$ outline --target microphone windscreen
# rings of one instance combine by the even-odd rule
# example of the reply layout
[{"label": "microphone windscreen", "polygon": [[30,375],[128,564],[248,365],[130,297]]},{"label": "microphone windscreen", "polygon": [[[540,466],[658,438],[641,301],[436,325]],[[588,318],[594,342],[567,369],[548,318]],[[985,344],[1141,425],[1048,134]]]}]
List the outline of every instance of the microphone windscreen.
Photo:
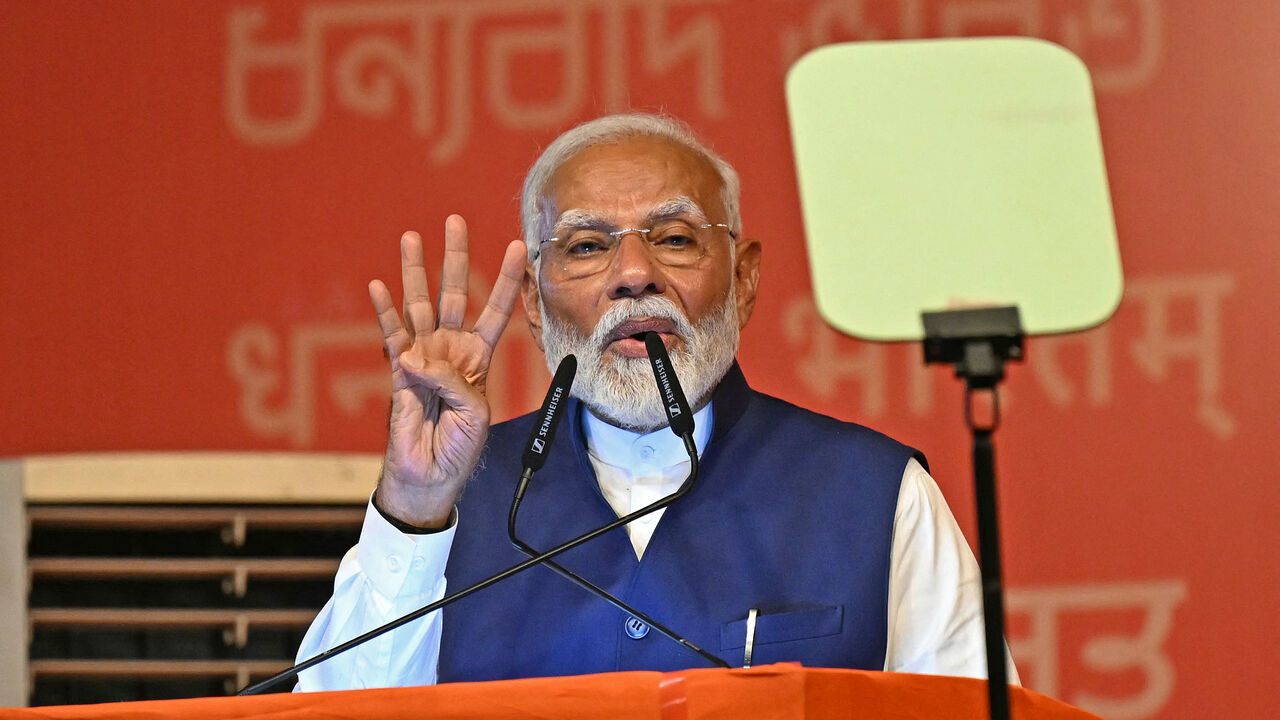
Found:
[{"label": "microphone windscreen", "polygon": [[676,435],[682,437],[692,434],[694,429],[693,415],[678,380],[662,339],[657,333],[647,332],[644,337],[644,341],[671,429]]},{"label": "microphone windscreen", "polygon": [[575,355],[569,354],[561,361],[554,374],[551,384],[545,397],[529,440],[522,456],[523,467],[535,471],[541,469],[545,463],[556,429],[563,413],[576,372],[577,363]]}]

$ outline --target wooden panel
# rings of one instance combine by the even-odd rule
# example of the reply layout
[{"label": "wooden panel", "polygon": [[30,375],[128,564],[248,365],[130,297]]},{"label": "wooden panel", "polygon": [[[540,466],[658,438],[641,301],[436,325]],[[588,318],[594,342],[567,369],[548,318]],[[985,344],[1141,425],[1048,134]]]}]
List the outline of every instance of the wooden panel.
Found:
[{"label": "wooden panel", "polygon": [[336,574],[339,563],[337,559],[292,558],[286,559],[184,558],[101,558],[41,557],[32,559],[27,563],[32,576],[48,578],[121,579],[142,580],[165,579],[222,579],[222,592],[239,597],[245,596],[250,579],[327,580]]},{"label": "wooden panel", "polygon": [[157,506],[47,505],[34,505],[28,508],[28,517],[31,523],[44,526],[94,528],[166,529],[177,528],[197,530],[222,527],[238,523],[261,528],[331,528],[341,526],[359,526],[364,516],[364,507],[336,508],[225,508]]},{"label": "wooden panel", "polygon": [[48,577],[103,577],[141,579],[218,577],[244,573],[255,577],[282,579],[326,577],[335,575],[339,560],[302,558],[294,559],[168,558],[88,558],[43,557],[30,559],[28,566],[33,575]]},{"label": "wooden panel", "polygon": [[247,609],[136,609],[114,608],[34,608],[29,611],[29,620],[34,625],[45,626],[112,627],[209,627],[234,626],[241,623],[261,627],[292,627],[305,628],[316,615],[316,611],[310,610]]},{"label": "wooden panel", "polygon": [[290,661],[262,660],[249,661],[231,660],[96,660],[34,660],[30,662],[31,673],[37,677],[146,677],[151,678],[174,677],[237,676],[244,675],[265,677],[291,666]]},{"label": "wooden panel", "polygon": [[33,627],[46,628],[111,629],[175,629],[210,628],[221,629],[224,643],[243,649],[249,644],[251,631],[255,628],[288,628],[299,630],[306,628],[316,614],[313,610],[253,609],[195,609],[161,608],[128,609],[124,608],[32,608],[29,616]]},{"label": "wooden panel", "polygon": [[106,529],[147,530],[176,529],[189,531],[219,529],[223,542],[239,547],[244,545],[249,528],[282,530],[358,528],[363,520],[365,509],[361,507],[199,507],[156,505],[33,505],[28,508],[28,518],[33,528],[62,528],[98,530]]},{"label": "wooden panel", "polygon": [[364,505],[375,486],[382,457],[374,454],[317,454],[188,452],[184,453],[126,453],[29,456],[21,460],[25,498],[30,503],[73,503],[77,502],[270,503],[343,504]]}]

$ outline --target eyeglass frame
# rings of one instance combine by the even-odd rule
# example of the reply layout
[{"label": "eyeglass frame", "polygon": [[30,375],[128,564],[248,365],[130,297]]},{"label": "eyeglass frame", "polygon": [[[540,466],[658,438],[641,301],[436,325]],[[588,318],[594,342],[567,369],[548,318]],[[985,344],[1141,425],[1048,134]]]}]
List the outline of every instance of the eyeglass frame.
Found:
[{"label": "eyeglass frame", "polygon": [[[619,241],[626,235],[632,233],[638,233],[648,243],[649,235],[655,228],[646,228],[629,227],[616,230],[597,230]],[[731,240],[738,241],[738,234],[729,223],[720,223],[688,224],[689,228],[696,231],[707,230],[713,228],[722,228],[726,230]],[[550,243],[566,241],[570,238],[553,236],[540,242],[537,255],[535,261],[542,261],[542,246]],[[588,277],[596,273],[590,273],[581,277]],[[582,229],[577,227],[574,232]]]}]

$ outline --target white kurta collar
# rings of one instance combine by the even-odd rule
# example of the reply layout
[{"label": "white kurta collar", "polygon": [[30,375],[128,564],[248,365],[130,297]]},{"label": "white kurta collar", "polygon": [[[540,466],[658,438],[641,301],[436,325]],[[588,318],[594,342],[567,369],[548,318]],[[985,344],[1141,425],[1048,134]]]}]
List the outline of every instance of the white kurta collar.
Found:
[{"label": "white kurta collar", "polygon": [[[641,434],[614,426],[598,418],[582,404],[583,425],[588,451],[594,459],[618,468],[629,469],[635,474],[640,475],[689,461],[681,439],[665,427],[649,433]],[[694,439],[700,457],[704,452],[712,430],[711,402],[694,414]]]}]

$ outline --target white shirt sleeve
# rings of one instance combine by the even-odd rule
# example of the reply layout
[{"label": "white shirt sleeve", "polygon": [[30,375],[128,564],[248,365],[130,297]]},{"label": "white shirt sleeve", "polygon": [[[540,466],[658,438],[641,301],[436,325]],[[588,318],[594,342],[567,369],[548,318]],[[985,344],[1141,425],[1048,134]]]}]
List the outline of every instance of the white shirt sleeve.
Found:
[{"label": "white shirt sleeve", "polygon": [[[370,501],[357,545],[345,554],[336,575],[334,593],[308,629],[296,658],[301,662],[444,596],[446,585],[444,573],[457,522],[442,532],[418,535],[402,533],[388,523]],[[442,623],[439,611],[415,620],[301,673],[295,691],[312,691],[422,685],[436,682]]]},{"label": "white shirt sleeve", "polygon": [[[895,518],[891,550],[887,648],[885,670],[891,671],[986,678],[987,674],[980,569],[935,481],[919,463],[912,458],[904,471]],[[1006,650],[1009,683],[1019,684],[1018,674]]]}]

